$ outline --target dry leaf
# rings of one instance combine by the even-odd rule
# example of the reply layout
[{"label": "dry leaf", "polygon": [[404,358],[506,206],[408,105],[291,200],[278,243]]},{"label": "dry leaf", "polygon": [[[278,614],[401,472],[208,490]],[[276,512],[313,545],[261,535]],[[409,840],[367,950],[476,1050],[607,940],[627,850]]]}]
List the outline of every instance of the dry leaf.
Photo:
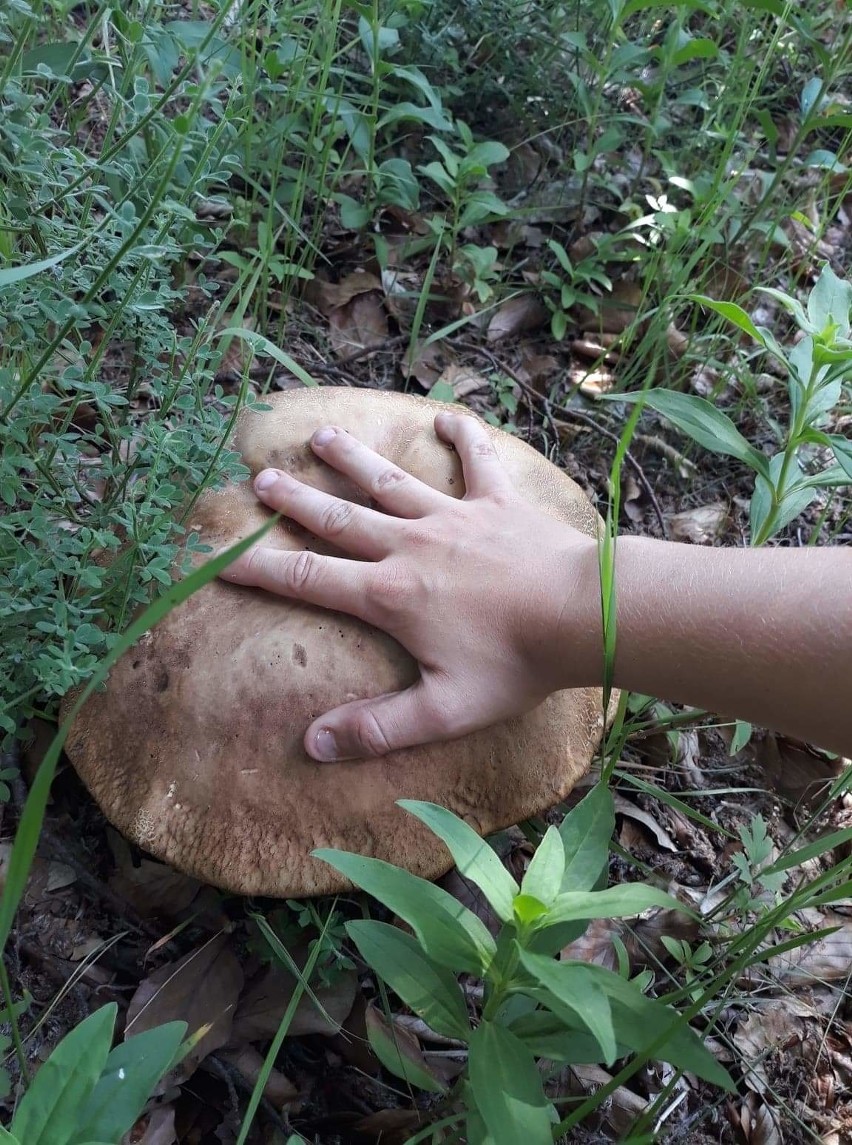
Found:
[{"label": "dry leaf", "polygon": [[664,827],[651,815],[620,795],[615,794],[614,799],[616,813],[626,816],[644,825],[653,835],[659,845],[672,852],[677,852],[678,848],[675,842]]},{"label": "dry leaf", "polygon": [[[33,908],[43,901],[48,894],[64,889],[76,881],[76,874],[70,866],[58,861],[48,861],[37,856],[32,863],[26,885],[24,901],[28,907]],[[12,843],[1,843],[0,848],[0,893],[5,887],[12,847]]]},{"label": "dry leaf", "polygon": [[538,329],[549,321],[549,311],[535,294],[525,293],[508,299],[498,307],[489,322],[487,329],[487,341],[492,343]]},{"label": "dry leaf", "polygon": [[364,294],[358,294],[345,305],[334,309],[329,314],[329,329],[332,348],[339,358],[346,358],[359,351],[382,345],[389,337],[388,319],[379,294],[374,291]]},{"label": "dry leaf", "polygon": [[619,354],[617,350],[619,339],[618,335],[601,333],[597,335],[593,334],[584,335],[570,342],[570,348],[572,352],[584,358],[596,361],[600,361],[612,365],[617,363],[619,359]]},{"label": "dry leaf", "polygon": [[721,536],[728,519],[728,507],[722,502],[714,502],[707,505],[670,515],[666,518],[672,539],[678,541],[686,541],[696,544],[711,544]]},{"label": "dry leaf", "polygon": [[832,759],[802,743],[787,737],[768,732],[752,741],[747,749],[757,763],[765,770],[767,788],[796,803],[817,801],[823,798],[831,785],[844,770],[843,760]]},{"label": "dry leaf", "polygon": [[157,1106],[141,1118],[133,1128],[122,1139],[122,1145],[176,1145],[178,1140],[175,1128],[175,1110],[173,1105]]},{"label": "dry leaf", "polygon": [[[248,1044],[235,1049],[225,1049],[218,1052],[217,1057],[233,1067],[252,1088],[256,1083],[264,1064],[264,1056]],[[279,1111],[287,1104],[298,1098],[298,1089],[280,1070],[272,1068],[262,1094]]]},{"label": "dry leaf", "polygon": [[144,857],[137,866],[133,864],[131,848],[116,832],[110,830],[108,838],[118,869],[108,880],[109,887],[132,905],[141,917],[148,918],[161,916],[174,917],[189,906],[203,885],[193,878],[178,872],[162,863]]},{"label": "dry leaf", "polygon": [[189,1077],[205,1056],[227,1043],[230,1036],[237,1003],[243,984],[243,974],[227,935],[219,934],[178,961],[165,964],[140,983],[128,1007],[125,1039],[169,1021],[180,1020],[187,1022],[187,1033],[190,1037],[204,1026],[211,1027],[176,1068],[176,1078],[183,1080]]},{"label": "dry leaf", "polygon": [[382,283],[375,275],[362,271],[355,271],[336,283],[330,282],[318,275],[305,284],[304,296],[309,303],[317,308],[325,317],[329,317],[334,309],[343,307],[360,294],[382,291]]},{"label": "dry leaf", "polygon": [[419,343],[414,347],[413,354],[410,347],[402,358],[403,373],[416,379],[424,389],[429,390],[454,360],[451,351],[442,343],[435,342],[431,343]]},{"label": "dry leaf", "polygon": [[599,313],[595,313],[586,306],[578,305],[571,311],[575,316],[575,321],[581,330],[598,334],[623,334],[636,320],[643,298],[642,288],[636,283],[623,279],[615,283],[612,292],[601,297]]},{"label": "dry leaf", "polygon": [[[241,1041],[263,1041],[275,1035],[296,987],[296,980],[290,971],[277,963],[267,966],[241,997],[234,1021],[232,1039],[235,1043]],[[312,985],[311,989],[325,1012],[320,1011],[306,992],[302,994],[288,1031],[288,1036],[293,1037],[314,1034],[334,1035],[351,1011],[357,991],[357,972],[348,970],[341,970],[335,974],[330,985]]]},{"label": "dry leaf", "polygon": [[746,1145],[785,1145],[776,1114],[768,1105],[754,1094],[748,1094],[738,1113],[738,1128]]},{"label": "dry leaf", "polygon": [[489,389],[489,381],[479,373],[467,367],[460,366],[454,363],[450,363],[444,369],[437,380],[452,387],[455,397],[461,399],[475,392]]},{"label": "dry leaf", "polygon": [[796,986],[814,981],[819,982],[844,981],[848,978],[852,969],[852,922],[844,915],[830,911],[825,914],[819,928],[837,926],[835,932],[814,942],[769,959],[768,967],[782,982]]}]

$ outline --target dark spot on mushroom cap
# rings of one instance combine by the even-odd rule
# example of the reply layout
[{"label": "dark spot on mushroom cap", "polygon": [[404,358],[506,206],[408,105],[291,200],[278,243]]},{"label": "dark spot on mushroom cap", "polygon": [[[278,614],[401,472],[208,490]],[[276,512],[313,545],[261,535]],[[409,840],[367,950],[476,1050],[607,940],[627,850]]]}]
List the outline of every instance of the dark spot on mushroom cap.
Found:
[{"label": "dark spot on mushroom cap", "polygon": [[294,663],[302,667],[306,667],[308,662],[307,653],[303,644],[299,643],[295,643],[293,647],[292,658]]}]

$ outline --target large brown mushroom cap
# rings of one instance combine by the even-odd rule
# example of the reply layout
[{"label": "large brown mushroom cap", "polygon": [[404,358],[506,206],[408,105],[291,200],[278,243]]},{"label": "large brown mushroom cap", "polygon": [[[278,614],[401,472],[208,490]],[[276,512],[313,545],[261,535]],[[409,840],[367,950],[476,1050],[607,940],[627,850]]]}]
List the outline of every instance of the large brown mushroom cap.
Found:
[{"label": "large brown mushroom cap", "polygon": [[[383,858],[432,879],[450,867],[449,853],[419,822],[394,804],[400,798],[428,799],[449,808],[485,835],[557,804],[587,770],[602,734],[602,693],[594,689],[556,693],[529,714],[459,740],[396,752],[380,760],[318,765],[303,752],[302,737],[312,719],[347,700],[404,688],[417,677],[417,665],[395,641],[351,617],[267,595],[262,591],[215,581],[200,590],[139,642],[113,669],[106,688],[92,697],[74,722],[66,744],[69,757],[112,824],[142,847],[181,870],[233,892],[287,896],[332,893],[349,885],[332,868],[310,856],[316,847],[337,847]],[[434,416],[442,407],[424,398],[344,388],[321,388],[287,392],[267,399],[272,412],[244,412],[233,441],[253,476],[267,466],[278,467],[330,492],[365,503],[366,496],[315,458],[306,443],[321,424],[336,423],[425,482],[456,497],[465,492],[458,457],[435,437]],[[502,431],[492,431],[496,449],[518,488],[545,511],[593,536],[600,521],[579,486],[530,447]],[[247,482],[203,495],[189,524],[214,551],[252,533],[269,517]],[[289,549],[322,546],[297,526],[281,522],[264,542]]]}]

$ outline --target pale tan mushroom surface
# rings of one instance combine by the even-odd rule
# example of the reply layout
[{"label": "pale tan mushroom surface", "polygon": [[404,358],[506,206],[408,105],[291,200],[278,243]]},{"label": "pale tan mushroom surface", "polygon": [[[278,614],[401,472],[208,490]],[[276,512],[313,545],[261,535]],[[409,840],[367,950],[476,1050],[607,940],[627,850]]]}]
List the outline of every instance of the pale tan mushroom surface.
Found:
[{"label": "pale tan mushroom surface", "polygon": [[[305,754],[302,737],[312,719],[346,701],[402,688],[417,678],[417,665],[394,640],[351,617],[275,597],[256,589],[213,581],[176,609],[114,666],[105,690],[94,695],[77,718],[67,739],[67,754],[107,817],[130,839],[174,867],[233,892],[295,897],[335,892],[349,886],[333,868],[310,856],[316,847],[335,847],[387,859],[427,878],[436,878],[452,865],[448,853],[427,829],[394,803],[401,798],[432,800],[461,815],[483,835],[556,805],[587,771],[603,727],[601,692],[593,689],[556,693],[529,714],[457,740],[396,752],[378,760],[317,764]],[[440,404],[411,396],[345,388],[308,388],[270,396],[271,412],[245,411],[240,418],[233,444],[254,476],[265,467],[278,467],[327,491],[367,504],[367,496],[314,457],[307,443],[317,427],[333,422],[430,485],[456,497],[465,493],[458,457],[435,434],[433,421]],[[548,513],[593,535],[600,521],[579,486],[531,447],[495,428],[494,445],[518,489]],[[250,534],[269,518],[248,481],[202,495],[189,524],[214,551]],[[332,552],[293,523],[281,522],[263,542],[283,548]]]}]

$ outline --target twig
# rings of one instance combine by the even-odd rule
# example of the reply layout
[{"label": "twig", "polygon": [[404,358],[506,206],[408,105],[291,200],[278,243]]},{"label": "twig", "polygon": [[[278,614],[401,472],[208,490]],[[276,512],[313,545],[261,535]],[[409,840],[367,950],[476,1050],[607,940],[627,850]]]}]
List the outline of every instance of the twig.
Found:
[{"label": "twig", "polygon": [[[471,349],[488,359],[494,368],[506,373],[522,390],[529,403],[535,403],[554,428],[559,426],[559,420],[553,417],[549,400],[540,395],[521,378],[511,367],[498,361],[488,349],[469,344]],[[626,459],[633,469],[654,510],[663,539],[669,539],[668,528],[659,502],[639,462],[628,449],[625,453]],[[554,408],[564,415],[595,430],[616,444],[621,444],[618,435],[601,425],[594,419],[580,412],[565,406],[558,406]]]},{"label": "twig", "polygon": [[[657,518],[661,533],[664,539],[669,539],[668,528],[659,502],[640,464],[630,450],[625,450],[625,459],[632,467],[640,484],[648,497]],[[565,416],[578,423],[585,425],[606,437],[618,446],[621,442],[618,435],[601,425],[591,417],[568,407],[558,406],[558,411]]]}]

